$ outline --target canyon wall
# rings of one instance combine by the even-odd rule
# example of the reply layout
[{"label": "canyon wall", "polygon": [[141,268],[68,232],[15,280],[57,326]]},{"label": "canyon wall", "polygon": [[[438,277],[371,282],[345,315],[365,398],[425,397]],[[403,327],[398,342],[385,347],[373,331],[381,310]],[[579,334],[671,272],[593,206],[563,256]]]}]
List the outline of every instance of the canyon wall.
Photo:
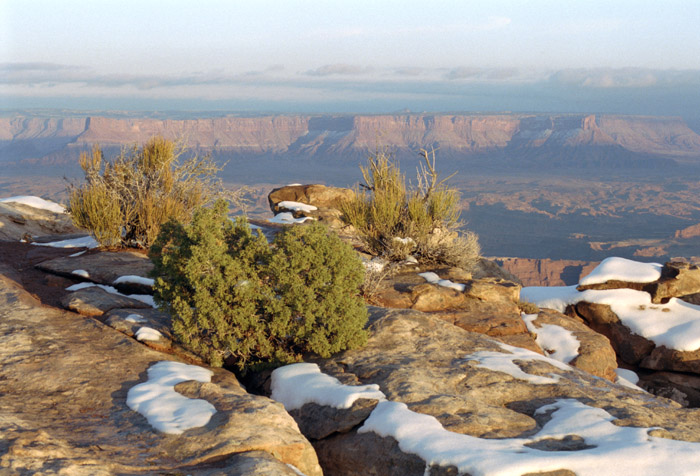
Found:
[{"label": "canyon wall", "polygon": [[142,143],[154,135],[184,140],[189,147],[221,151],[234,155],[283,155],[303,157],[353,157],[385,146],[399,155],[411,153],[422,147],[436,147],[444,157],[460,157],[497,151],[514,153],[541,150],[543,154],[588,150],[635,153],[695,162],[700,158],[700,137],[679,118],[659,117],[573,115],[531,115],[511,114],[489,115],[426,115],[422,114],[334,116],[282,115],[258,117],[224,117],[191,119],[185,120],[96,116],[78,117],[44,117],[16,114],[0,118],[0,162],[28,158],[34,159],[72,147],[87,147],[95,143],[108,147]]}]

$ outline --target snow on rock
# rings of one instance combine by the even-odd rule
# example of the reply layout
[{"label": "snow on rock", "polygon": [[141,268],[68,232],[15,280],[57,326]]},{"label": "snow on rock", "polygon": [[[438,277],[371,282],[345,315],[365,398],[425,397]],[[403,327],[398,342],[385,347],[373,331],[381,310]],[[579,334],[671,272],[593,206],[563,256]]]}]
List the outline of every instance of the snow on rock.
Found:
[{"label": "snow on rock", "polygon": [[558,361],[568,364],[579,355],[580,342],[571,331],[560,326],[549,324],[543,324],[538,327],[533,323],[537,318],[537,314],[521,314],[528,330],[537,336],[536,341],[539,346],[544,349],[548,356]]},{"label": "snow on rock", "polygon": [[524,287],[521,289],[520,298],[525,301],[530,302],[544,308],[557,310],[559,312],[564,313],[567,306],[578,302],[582,293],[578,292],[576,284],[572,286],[555,286],[549,287],[543,286]]},{"label": "snow on rock", "polygon": [[166,433],[179,434],[188,429],[206,425],[216,411],[215,407],[205,400],[187,398],[175,391],[174,387],[179,383],[192,380],[205,383],[210,382],[212,371],[200,367],[177,362],[163,361],[151,366],[148,370],[148,381],[136,385],[129,390],[127,396],[127,404],[129,408],[143,415],[156,430]]},{"label": "snow on rock", "polygon": [[69,255],[69,257],[77,257],[82,255],[87,251],[85,250]]},{"label": "snow on rock", "polygon": [[0,199],[0,202],[5,203],[17,203],[26,205],[34,208],[46,210],[56,213],[65,213],[65,208],[62,206],[52,201],[46,200],[36,196],[15,196],[2,199]]},{"label": "snow on rock", "polygon": [[291,201],[282,201],[277,204],[278,209],[279,208],[294,211],[309,212],[317,210],[317,207],[315,206],[299,202]]},{"label": "snow on rock", "polygon": [[643,283],[652,282],[658,280],[661,276],[661,270],[663,265],[656,263],[642,263],[618,257],[609,257],[604,260],[586,276],[580,279],[579,285],[588,285],[604,283],[613,280],[626,282]]},{"label": "snow on rock", "polygon": [[[538,409],[536,414],[549,414],[549,419],[538,433],[524,438],[480,438],[446,430],[435,417],[410,411],[405,403],[388,401],[382,398],[357,433],[375,433],[380,436],[394,438],[403,452],[417,455],[426,462],[426,469],[435,464],[443,467],[456,466],[459,473],[467,473],[476,476],[519,476],[526,473],[554,472],[565,468],[580,476],[620,476],[632,474],[636,476],[656,476],[667,473],[670,467],[675,474],[696,474],[700,459],[700,444],[655,437],[649,434],[652,428],[621,427],[614,424],[615,418],[602,409],[589,406],[573,399],[562,399]],[[286,409],[298,408],[308,402],[345,408],[351,405],[347,395],[355,396],[362,387],[341,385],[336,379],[321,373],[316,364],[293,364],[273,371],[273,398],[284,403]],[[566,439],[575,436],[584,440],[579,449],[552,451],[537,449],[537,443]],[[555,365],[564,364],[533,354]],[[513,354],[512,359],[531,358]],[[517,350],[509,346],[503,347],[508,350]]]},{"label": "snow on rock", "polygon": [[76,270],[72,270],[71,274],[85,278],[89,278],[89,274],[86,270],[80,269]]},{"label": "snow on rock", "polygon": [[462,292],[466,289],[466,285],[458,283],[455,283],[450,280],[445,279],[441,279],[436,273],[432,272],[426,272],[422,273],[417,274],[424,278],[428,283],[435,284]]},{"label": "snow on rock", "polygon": [[284,212],[276,214],[273,218],[267,220],[272,223],[285,224],[294,224],[303,223],[308,220],[313,220],[313,217],[305,217],[295,218],[291,212]]},{"label": "snow on rock", "polygon": [[635,372],[631,370],[620,368],[616,368],[615,373],[619,376],[617,377],[623,378],[629,382],[633,384],[637,384],[639,380],[639,376]]},{"label": "snow on rock", "polygon": [[105,285],[87,282],[83,282],[72,285],[66,288],[67,291],[76,291],[84,288],[96,286],[101,288],[110,293],[126,297],[143,302],[149,305],[154,308],[157,308],[153,296],[146,294],[136,294],[126,295],[119,292],[114,287]]},{"label": "snow on rock", "polygon": [[138,314],[129,314],[124,320],[128,322],[135,323],[141,323],[146,321],[146,319],[142,316]]},{"label": "snow on rock", "polygon": [[466,360],[479,362],[479,367],[508,374],[517,379],[524,380],[534,384],[553,384],[559,382],[559,376],[553,374],[549,377],[525,373],[515,362],[516,360],[521,361],[542,361],[560,369],[570,371],[571,367],[561,362],[526,349],[511,346],[501,342],[496,342],[505,352],[485,351],[481,351],[470,354],[465,357]]},{"label": "snow on rock", "polygon": [[90,236],[86,236],[86,237],[64,240],[46,243],[42,243],[32,242],[31,245],[41,246],[45,246],[59,248],[76,248],[80,247],[91,248],[95,248],[99,246],[99,245],[94,238]]},{"label": "snow on rock", "polygon": [[300,408],[305,404],[311,402],[340,409],[346,409],[351,407],[355,400],[362,398],[381,400],[385,399],[384,395],[376,384],[357,386],[342,385],[338,380],[321,372],[318,365],[309,363],[299,363],[281,367],[273,371],[271,383],[271,398],[283,404],[288,411]]},{"label": "snow on rock", "polygon": [[618,368],[614,370],[617,375],[615,382],[616,383],[635,390],[646,392],[647,391],[636,385],[639,381],[639,376],[634,372],[630,370]]},{"label": "snow on rock", "polygon": [[121,276],[114,280],[112,284],[130,283],[137,284],[141,284],[147,286],[153,287],[154,283],[154,279],[133,275],[124,275],[126,276]]},{"label": "snow on rock", "polygon": [[138,329],[135,334],[137,340],[142,341],[148,340],[149,341],[156,341],[160,340],[163,336],[159,331],[150,327],[143,326]]},{"label": "snow on rock", "polygon": [[[416,454],[429,465],[456,466],[459,473],[467,473],[476,476],[518,476],[528,473],[539,473],[567,469],[579,476],[620,476],[632,474],[636,476],[659,476],[672,467],[676,474],[695,474],[696,466],[700,460],[700,444],[654,437],[649,435],[650,428],[618,427],[611,422],[615,419],[604,410],[586,405],[574,399],[564,399],[538,409],[538,414],[551,412],[551,418],[536,435],[526,438],[484,439],[448,431],[432,416],[411,412],[404,403],[386,401],[379,404],[358,432],[373,432],[384,437],[394,437],[403,452]],[[574,435],[582,437],[586,446],[579,450],[559,451],[543,451],[530,446],[542,440],[560,439]]]},{"label": "snow on rock", "polygon": [[667,304],[653,304],[649,293],[630,289],[596,290],[577,291],[575,286],[568,287],[526,287],[521,290],[521,298],[544,308],[549,308],[564,312],[567,305],[583,301],[591,303],[609,305],[612,311],[617,315],[621,322],[635,334],[646,338],[658,345],[682,351],[692,351],[700,349],[700,306],[690,304],[672,297]]}]

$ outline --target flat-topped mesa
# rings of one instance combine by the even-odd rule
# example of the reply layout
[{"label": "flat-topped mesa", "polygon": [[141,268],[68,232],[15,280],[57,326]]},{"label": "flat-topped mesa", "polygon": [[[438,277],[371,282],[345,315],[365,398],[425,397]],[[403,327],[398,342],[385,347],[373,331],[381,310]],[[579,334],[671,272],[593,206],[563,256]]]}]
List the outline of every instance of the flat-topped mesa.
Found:
[{"label": "flat-topped mesa", "polygon": [[188,147],[243,157],[260,156],[314,157],[332,160],[354,158],[385,146],[398,156],[407,156],[424,147],[438,146],[441,156],[456,158],[496,151],[513,149],[536,151],[545,155],[566,150],[576,149],[598,158],[626,154],[630,160],[639,158],[635,154],[656,155],[658,160],[671,157],[677,160],[694,160],[700,156],[700,137],[681,118],[568,114],[546,115],[506,114],[412,114],[390,115],[280,115],[256,117],[226,117],[183,119],[166,119],[94,116],[86,117],[40,117],[17,114],[9,117],[0,118],[0,148],[12,147],[12,160],[18,157],[39,159],[50,154],[70,153],[70,147],[85,147],[97,143],[105,147],[117,147],[146,141],[153,136],[161,136],[171,139],[182,139]]}]

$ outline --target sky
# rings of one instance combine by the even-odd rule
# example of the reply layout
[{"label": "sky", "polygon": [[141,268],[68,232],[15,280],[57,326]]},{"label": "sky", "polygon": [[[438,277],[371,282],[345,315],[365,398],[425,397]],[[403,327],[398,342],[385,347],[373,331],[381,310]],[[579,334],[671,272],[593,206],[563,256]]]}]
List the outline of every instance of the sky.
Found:
[{"label": "sky", "polygon": [[348,112],[357,113],[477,111],[582,112],[700,116],[700,2],[693,0],[556,0],[353,1],[315,0],[199,0],[136,0],[0,0],[0,109],[37,108],[259,112]]}]

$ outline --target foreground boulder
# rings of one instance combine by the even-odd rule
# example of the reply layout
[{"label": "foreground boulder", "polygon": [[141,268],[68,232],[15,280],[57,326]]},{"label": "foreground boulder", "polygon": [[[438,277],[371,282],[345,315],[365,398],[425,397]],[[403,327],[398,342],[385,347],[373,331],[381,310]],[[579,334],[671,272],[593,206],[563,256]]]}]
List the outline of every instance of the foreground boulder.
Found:
[{"label": "foreground boulder", "polygon": [[[684,409],[674,402],[617,385],[534,353],[501,344],[483,335],[469,332],[422,312],[373,308],[371,312],[370,340],[365,348],[345,352],[331,359],[317,361],[321,370],[347,385],[375,385],[389,402],[380,397],[358,399],[346,410],[307,402],[291,412],[313,444],[326,473],[337,475],[395,474],[400,475],[447,474],[475,474],[481,465],[504,468],[520,454],[528,454],[521,471],[507,474],[575,474],[587,451],[621,464],[615,457],[616,446],[600,447],[584,425],[577,429],[575,419],[563,434],[547,436],[551,414],[541,409],[569,408],[592,414],[603,410],[616,421],[608,430],[624,432],[619,428],[646,427],[662,446],[673,440],[700,442],[700,411]],[[413,431],[408,426],[394,434],[392,426],[402,427],[404,416],[424,421],[427,415],[433,417],[443,429],[435,429],[436,423],[428,422],[426,433],[430,438],[438,432],[458,444],[455,434],[469,435],[459,468],[447,457],[430,460],[426,453],[445,450],[443,446],[431,447],[430,442],[418,443],[422,430]],[[686,444],[685,449],[700,450],[700,445]],[[370,416],[360,423],[370,407]],[[278,392],[273,379],[273,395]]]},{"label": "foreground boulder", "polygon": [[73,225],[70,216],[64,213],[36,207],[16,202],[0,202],[0,241],[18,241],[22,239],[28,239],[32,241],[38,237],[50,235],[63,235],[80,233],[78,229]]},{"label": "foreground boulder", "polygon": [[334,187],[317,184],[307,185],[290,185],[272,190],[268,196],[268,200],[271,210],[276,214],[287,212],[292,214],[296,218],[310,217],[321,221],[334,228],[340,228],[346,226],[342,220],[340,208],[342,203],[353,198],[355,194],[351,189]]},{"label": "foreground boulder", "polygon": [[[681,299],[696,296],[700,285],[700,270],[697,266],[676,261],[662,265],[654,263],[641,263],[619,258],[607,258],[575,287],[541,287],[523,288],[524,298],[543,307],[553,308],[580,319],[595,331],[606,336],[610,341],[620,361],[632,368],[645,369],[643,382],[649,390],[672,396],[676,401],[695,405],[700,388],[695,388],[689,382],[696,382],[692,379],[656,377],[645,371],[680,372],[700,375],[700,307]],[[675,387],[675,391],[663,390],[664,386]]]},{"label": "foreground boulder", "polygon": [[3,410],[0,420],[0,474],[68,474],[89,475],[179,473],[197,475],[232,474],[295,474],[288,464],[308,475],[321,475],[313,448],[299,432],[296,424],[280,405],[266,398],[247,394],[231,373],[215,369],[209,382],[182,382],[174,390],[186,397],[207,400],[216,410],[208,423],[176,434],[163,433],[154,429],[146,418],[127,407],[128,391],[147,379],[147,370],[160,361],[169,361],[174,358],[155,351],[93,319],[41,305],[10,278],[12,271],[1,268],[0,276],[0,406]]}]

